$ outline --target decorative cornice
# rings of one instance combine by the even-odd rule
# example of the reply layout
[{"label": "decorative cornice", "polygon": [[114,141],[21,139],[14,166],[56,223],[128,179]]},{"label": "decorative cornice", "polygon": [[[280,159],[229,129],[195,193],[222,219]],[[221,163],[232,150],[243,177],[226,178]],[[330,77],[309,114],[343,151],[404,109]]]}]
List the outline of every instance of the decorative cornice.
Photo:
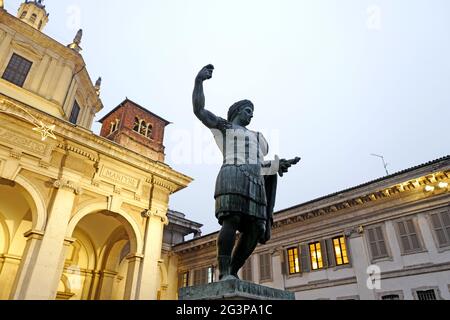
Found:
[{"label": "decorative cornice", "polygon": [[280,228],[286,225],[302,222],[318,217],[337,213],[347,209],[355,209],[370,203],[370,204],[398,196],[398,195],[418,190],[428,185],[439,184],[437,183],[447,181],[450,177],[450,171],[443,171],[407,181],[381,190],[356,197],[348,199],[306,212],[285,218],[280,218],[277,220],[275,215],[274,229]]},{"label": "decorative cornice", "polygon": [[54,180],[53,186],[54,188],[59,189],[66,189],[73,190],[76,195],[78,195],[82,194],[82,188],[76,183],[66,179],[60,179],[55,181]]},{"label": "decorative cornice", "polygon": [[87,158],[92,161],[96,161],[94,162],[100,161],[97,159],[99,158],[94,155],[76,146],[70,144],[64,143],[60,143],[58,144],[58,148],[59,148],[66,151],[70,151]]},{"label": "decorative cornice", "polygon": [[153,176],[153,179],[151,180],[153,184],[164,188],[168,190],[171,194],[175,192],[177,188],[176,189],[176,185],[164,179],[159,177]]}]

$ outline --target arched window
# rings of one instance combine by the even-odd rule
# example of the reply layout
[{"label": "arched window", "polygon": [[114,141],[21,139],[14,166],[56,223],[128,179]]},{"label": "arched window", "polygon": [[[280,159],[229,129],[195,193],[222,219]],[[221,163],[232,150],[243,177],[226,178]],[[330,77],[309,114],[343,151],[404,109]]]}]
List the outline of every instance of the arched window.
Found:
[{"label": "arched window", "polygon": [[146,136],[147,129],[147,125],[145,121],[143,120],[142,119],[140,127],[140,131],[139,133],[144,136]]},{"label": "arched window", "polygon": [[40,30],[41,30],[43,22],[42,19],[39,23],[38,28]]},{"label": "arched window", "polygon": [[135,120],[133,128],[133,132],[134,131],[138,133],[140,133],[140,129],[141,121],[140,119],[136,117]]},{"label": "arched window", "polygon": [[117,119],[115,121],[111,123],[110,135],[111,134],[115,132],[119,129],[119,125],[120,121],[121,120]]},{"label": "arched window", "polygon": [[36,21],[37,17],[37,15],[36,14],[32,14],[30,18],[30,22],[33,23]]},{"label": "arched window", "polygon": [[23,11],[20,17],[22,19],[26,17],[27,13],[27,11]]}]

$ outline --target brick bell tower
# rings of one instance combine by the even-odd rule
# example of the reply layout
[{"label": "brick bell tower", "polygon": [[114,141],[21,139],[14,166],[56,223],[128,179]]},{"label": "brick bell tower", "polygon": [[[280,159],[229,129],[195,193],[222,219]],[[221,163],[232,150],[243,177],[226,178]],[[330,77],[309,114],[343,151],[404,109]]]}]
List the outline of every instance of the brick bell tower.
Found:
[{"label": "brick bell tower", "polygon": [[127,98],[118,106],[100,120],[99,121],[102,125],[100,136],[104,137],[119,144],[133,151],[143,155],[153,160],[164,162],[165,158],[165,148],[163,144],[165,127],[171,123],[148,110]]}]

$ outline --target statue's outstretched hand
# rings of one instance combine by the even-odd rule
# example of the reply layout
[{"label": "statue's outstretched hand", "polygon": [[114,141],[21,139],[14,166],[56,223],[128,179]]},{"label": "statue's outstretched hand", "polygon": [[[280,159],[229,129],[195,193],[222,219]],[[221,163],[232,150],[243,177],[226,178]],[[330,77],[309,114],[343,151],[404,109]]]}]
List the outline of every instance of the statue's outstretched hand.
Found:
[{"label": "statue's outstretched hand", "polygon": [[202,69],[197,76],[196,80],[200,81],[204,82],[203,81],[211,79],[213,74],[214,68],[214,66],[210,64],[202,68]]},{"label": "statue's outstretched hand", "polygon": [[290,167],[297,164],[301,159],[302,158],[297,157],[296,158],[291,160],[281,159],[280,162],[279,169],[279,173],[280,177],[283,177],[284,174],[288,172]]}]

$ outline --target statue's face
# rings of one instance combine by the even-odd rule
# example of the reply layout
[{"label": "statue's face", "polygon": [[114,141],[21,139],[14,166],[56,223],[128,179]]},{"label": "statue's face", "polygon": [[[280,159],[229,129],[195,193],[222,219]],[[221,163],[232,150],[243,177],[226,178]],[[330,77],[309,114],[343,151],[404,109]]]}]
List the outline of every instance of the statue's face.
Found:
[{"label": "statue's face", "polygon": [[245,107],[238,115],[239,120],[239,124],[243,126],[246,126],[250,124],[253,117],[253,108],[249,106],[250,107]]}]

